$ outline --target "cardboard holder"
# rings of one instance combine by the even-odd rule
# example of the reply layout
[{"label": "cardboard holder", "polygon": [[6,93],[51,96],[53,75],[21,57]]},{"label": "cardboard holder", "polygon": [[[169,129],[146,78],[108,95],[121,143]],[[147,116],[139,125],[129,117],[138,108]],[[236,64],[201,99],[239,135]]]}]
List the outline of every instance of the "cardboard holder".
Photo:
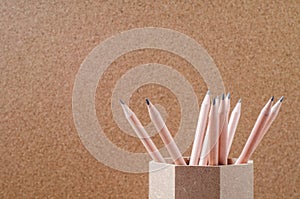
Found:
[{"label": "cardboard holder", "polygon": [[[253,190],[253,163],[250,159],[247,164],[235,165],[233,164],[236,159],[228,159],[228,165],[208,166],[188,166],[174,165],[170,159],[166,159],[166,163],[160,163],[152,161],[149,162],[149,199],[181,199],[185,198],[190,199],[228,199],[226,198],[235,199],[253,199],[254,195]],[[188,158],[185,158],[186,162],[188,163]]]}]

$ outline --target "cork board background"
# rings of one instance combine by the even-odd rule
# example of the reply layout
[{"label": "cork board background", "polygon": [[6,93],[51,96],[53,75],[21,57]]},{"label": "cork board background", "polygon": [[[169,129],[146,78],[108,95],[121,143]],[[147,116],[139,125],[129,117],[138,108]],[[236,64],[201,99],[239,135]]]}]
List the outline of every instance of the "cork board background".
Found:
[{"label": "cork board background", "polygon": [[[0,198],[148,198],[148,174],[133,174],[114,170],[97,161],[81,143],[74,124],[72,112],[72,96],[74,81],[80,65],[93,48],[106,39],[120,32],[134,28],[151,27],[161,27],[175,30],[185,34],[194,39],[204,47],[214,60],[222,76],[226,89],[232,92],[232,104],[236,103],[239,97],[243,97],[243,111],[233,146],[231,156],[235,158],[239,155],[260,110],[269,97],[274,94],[277,100],[281,95],[285,95],[285,101],[277,119],[253,156],[255,164],[255,198],[299,198],[299,118],[300,73],[299,64],[299,3],[295,1],[251,1],[247,2],[233,1],[197,1],[185,3],[172,1],[149,2],[139,1],[16,1],[9,0],[0,2],[0,25],[1,95],[0,174]],[[192,70],[187,61],[173,54],[159,50],[147,49],[129,53],[115,60],[99,81],[95,100],[98,118],[108,138],[119,147],[132,152],[144,152],[144,148],[137,139],[122,133],[112,119],[110,107],[111,90],[118,79],[128,70],[135,65],[154,62],[164,64],[176,69],[190,82],[198,96],[203,96],[207,88],[202,78]],[[169,116],[167,124],[172,132],[176,132],[180,118],[180,108],[175,96],[166,88],[156,85],[145,85],[132,94],[130,105],[144,124],[150,123],[143,99],[150,95],[153,102],[162,104]],[[154,140],[158,147],[162,146],[159,137],[155,135]],[[183,154],[190,155],[190,149]]]}]

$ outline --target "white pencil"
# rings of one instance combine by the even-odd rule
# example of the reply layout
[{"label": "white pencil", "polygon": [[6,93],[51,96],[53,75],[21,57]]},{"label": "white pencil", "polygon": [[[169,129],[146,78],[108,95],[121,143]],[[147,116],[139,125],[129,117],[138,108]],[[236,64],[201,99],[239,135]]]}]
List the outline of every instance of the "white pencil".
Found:
[{"label": "white pencil", "polygon": [[164,158],[162,156],[155,145],[152,140],[135,114],[121,99],[120,102],[120,103],[126,118],[143,144],[149,154],[154,161],[159,162],[165,162]]},{"label": "white pencil", "polygon": [[176,165],[186,165],[186,163],[183,158],[179,149],[174,141],[174,140],[166,125],[157,109],[155,107],[147,98],[146,100],[148,110],[151,120],[159,134],[165,145],[169,153],[174,161]]},{"label": "white pencil", "polygon": [[208,91],[204,98],[203,102],[202,102],[198,119],[198,121],[195,136],[193,146],[190,160],[189,165],[197,165],[199,164],[199,160],[202,147],[203,140],[205,135],[205,128],[207,123],[209,110],[210,108],[210,92]]}]

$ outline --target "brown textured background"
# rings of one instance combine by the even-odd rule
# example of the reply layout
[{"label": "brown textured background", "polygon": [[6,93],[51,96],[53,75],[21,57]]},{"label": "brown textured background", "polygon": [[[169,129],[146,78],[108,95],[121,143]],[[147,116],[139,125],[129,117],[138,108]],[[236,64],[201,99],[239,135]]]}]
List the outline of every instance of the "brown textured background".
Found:
[{"label": "brown textured background", "polygon": [[[0,21],[1,99],[1,122],[0,149],[1,155],[0,198],[148,198],[148,174],[134,174],[119,172],[103,165],[93,158],[81,143],[75,128],[72,116],[72,92],[75,76],[81,63],[92,49],[103,40],[119,32],[138,27],[162,27],[177,30],[195,39],[208,51],[217,65],[224,81],[226,89],[232,92],[232,104],[235,104],[239,97],[243,97],[243,112],[233,145],[234,152],[230,155],[236,157],[240,153],[260,109],[270,96],[275,95],[277,100],[282,94],[287,98],[276,121],[253,156],[255,163],[255,198],[299,198],[299,115],[300,76],[299,65],[299,1],[281,1],[277,2],[257,1],[242,2],[238,1],[171,2],[165,1],[146,3],[142,1],[22,1],[6,0],[1,2]],[[139,141],[119,131],[114,123],[109,120],[110,116],[109,101],[112,87],[118,78],[132,66],[143,63],[156,62],[174,67],[190,81],[199,96],[206,92],[206,88],[201,76],[195,74],[187,62],[181,58],[169,53],[157,50],[140,50],[123,56],[114,62],[99,82],[96,99],[98,120],[106,132],[110,129],[117,130],[115,134],[107,133],[108,137],[117,145],[127,150],[139,152],[145,151]],[[166,121],[172,131],[176,131],[180,117],[180,108],[177,102],[170,108],[170,100],[176,101],[176,97],[165,88],[148,84],[132,95],[131,105],[144,124],[149,122],[142,101],[150,94],[154,102],[160,102],[174,119]],[[154,140],[158,145],[162,146],[157,135]],[[158,90],[164,91],[164,96],[159,95]],[[189,149],[184,155],[191,154]]]}]

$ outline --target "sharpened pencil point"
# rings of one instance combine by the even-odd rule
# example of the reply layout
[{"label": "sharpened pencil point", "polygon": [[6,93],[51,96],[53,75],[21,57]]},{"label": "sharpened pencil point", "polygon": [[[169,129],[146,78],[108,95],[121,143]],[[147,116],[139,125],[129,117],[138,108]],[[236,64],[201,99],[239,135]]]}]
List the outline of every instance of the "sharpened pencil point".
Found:
[{"label": "sharpened pencil point", "polygon": [[274,101],[274,96],[272,96],[271,99],[271,101]]},{"label": "sharpened pencil point", "polygon": [[208,90],[207,93],[207,95],[210,95],[210,90]]},{"label": "sharpened pencil point", "polygon": [[222,100],[226,99],[225,98],[224,92],[222,95]]},{"label": "sharpened pencil point", "polygon": [[146,101],[147,105],[150,105],[150,102],[148,98],[146,98]]},{"label": "sharpened pencil point", "polygon": [[216,102],[216,98],[214,98],[213,100],[213,104],[214,106]]},{"label": "sharpened pencil point", "polygon": [[241,103],[242,99],[240,99],[239,98],[238,103]]},{"label": "sharpened pencil point", "polygon": [[123,100],[119,99],[121,100],[119,100],[120,104],[124,105],[125,104]]},{"label": "sharpened pencil point", "polygon": [[229,100],[231,96],[230,92],[228,92],[227,97]]},{"label": "sharpened pencil point", "polygon": [[284,96],[283,95],[280,99],[280,103],[281,102],[284,100]]}]

